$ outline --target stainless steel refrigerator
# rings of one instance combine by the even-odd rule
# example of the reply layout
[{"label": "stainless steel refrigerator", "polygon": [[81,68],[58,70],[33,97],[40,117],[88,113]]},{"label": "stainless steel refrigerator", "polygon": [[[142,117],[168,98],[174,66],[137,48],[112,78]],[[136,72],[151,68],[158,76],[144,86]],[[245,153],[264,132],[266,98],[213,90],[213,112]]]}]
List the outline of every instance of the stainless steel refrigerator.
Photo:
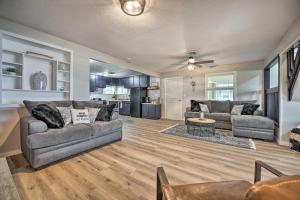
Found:
[{"label": "stainless steel refrigerator", "polygon": [[142,103],[144,103],[147,95],[147,89],[145,88],[132,88],[130,94],[130,116],[133,117],[141,118],[142,112]]}]

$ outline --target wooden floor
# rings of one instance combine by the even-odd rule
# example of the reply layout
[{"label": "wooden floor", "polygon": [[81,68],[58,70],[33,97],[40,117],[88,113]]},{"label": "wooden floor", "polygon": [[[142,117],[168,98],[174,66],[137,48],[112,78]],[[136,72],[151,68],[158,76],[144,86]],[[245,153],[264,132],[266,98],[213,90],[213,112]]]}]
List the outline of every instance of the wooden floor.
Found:
[{"label": "wooden floor", "polygon": [[[272,143],[260,141],[255,141],[257,149],[253,150],[234,147],[175,136],[161,134],[159,131],[178,123],[174,121],[162,120],[157,121],[125,117],[124,122],[124,137],[122,141],[84,153],[37,171],[31,170],[21,155],[8,158],[9,163],[17,188],[22,199],[31,200],[47,199],[51,200],[58,199],[88,199],[111,200],[129,200],[133,199],[146,200],[154,200],[155,196],[156,167],[160,166],[164,167],[171,184],[182,184],[199,182],[241,179],[253,182],[254,160],[259,159],[264,161],[287,174],[300,174],[300,154],[289,150],[287,147],[282,147]],[[265,173],[264,178],[271,178],[270,174]]]}]

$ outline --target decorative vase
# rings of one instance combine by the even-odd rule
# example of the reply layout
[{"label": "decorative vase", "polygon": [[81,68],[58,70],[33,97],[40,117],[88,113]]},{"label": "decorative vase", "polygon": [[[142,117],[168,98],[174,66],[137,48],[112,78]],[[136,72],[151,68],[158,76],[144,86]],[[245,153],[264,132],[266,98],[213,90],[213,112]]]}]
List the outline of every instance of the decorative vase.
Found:
[{"label": "decorative vase", "polygon": [[34,73],[31,78],[32,88],[34,90],[46,90],[47,84],[47,76],[43,73],[40,71],[41,72]]}]

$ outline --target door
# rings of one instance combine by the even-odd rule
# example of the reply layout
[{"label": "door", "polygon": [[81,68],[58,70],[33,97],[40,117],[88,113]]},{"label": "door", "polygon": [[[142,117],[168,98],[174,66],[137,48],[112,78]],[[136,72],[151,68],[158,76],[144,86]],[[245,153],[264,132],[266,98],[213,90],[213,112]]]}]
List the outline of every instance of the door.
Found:
[{"label": "door", "polygon": [[166,78],[165,81],[165,114],[167,119],[180,120],[184,119],[183,118],[182,98],[183,96],[183,78],[181,77],[176,77],[172,78]]},{"label": "door", "polygon": [[264,70],[264,89],[265,111],[265,115],[275,121],[277,126],[278,126],[279,122],[279,96],[280,86],[279,82],[280,78],[280,63],[279,56],[278,56],[270,62]]}]

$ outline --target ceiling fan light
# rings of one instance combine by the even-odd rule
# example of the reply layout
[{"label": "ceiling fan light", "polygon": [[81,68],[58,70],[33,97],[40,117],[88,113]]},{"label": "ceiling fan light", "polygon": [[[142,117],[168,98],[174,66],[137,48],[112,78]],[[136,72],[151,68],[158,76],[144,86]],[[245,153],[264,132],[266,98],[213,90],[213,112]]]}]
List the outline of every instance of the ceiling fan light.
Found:
[{"label": "ceiling fan light", "polygon": [[190,63],[187,67],[188,70],[191,71],[195,69],[195,66],[191,64]]},{"label": "ceiling fan light", "polygon": [[136,16],[140,15],[144,12],[145,4],[146,4],[145,0],[120,0],[121,8],[124,13],[131,16]]},{"label": "ceiling fan light", "polygon": [[189,58],[188,62],[191,63],[195,63],[195,59],[193,57],[189,57]]}]

